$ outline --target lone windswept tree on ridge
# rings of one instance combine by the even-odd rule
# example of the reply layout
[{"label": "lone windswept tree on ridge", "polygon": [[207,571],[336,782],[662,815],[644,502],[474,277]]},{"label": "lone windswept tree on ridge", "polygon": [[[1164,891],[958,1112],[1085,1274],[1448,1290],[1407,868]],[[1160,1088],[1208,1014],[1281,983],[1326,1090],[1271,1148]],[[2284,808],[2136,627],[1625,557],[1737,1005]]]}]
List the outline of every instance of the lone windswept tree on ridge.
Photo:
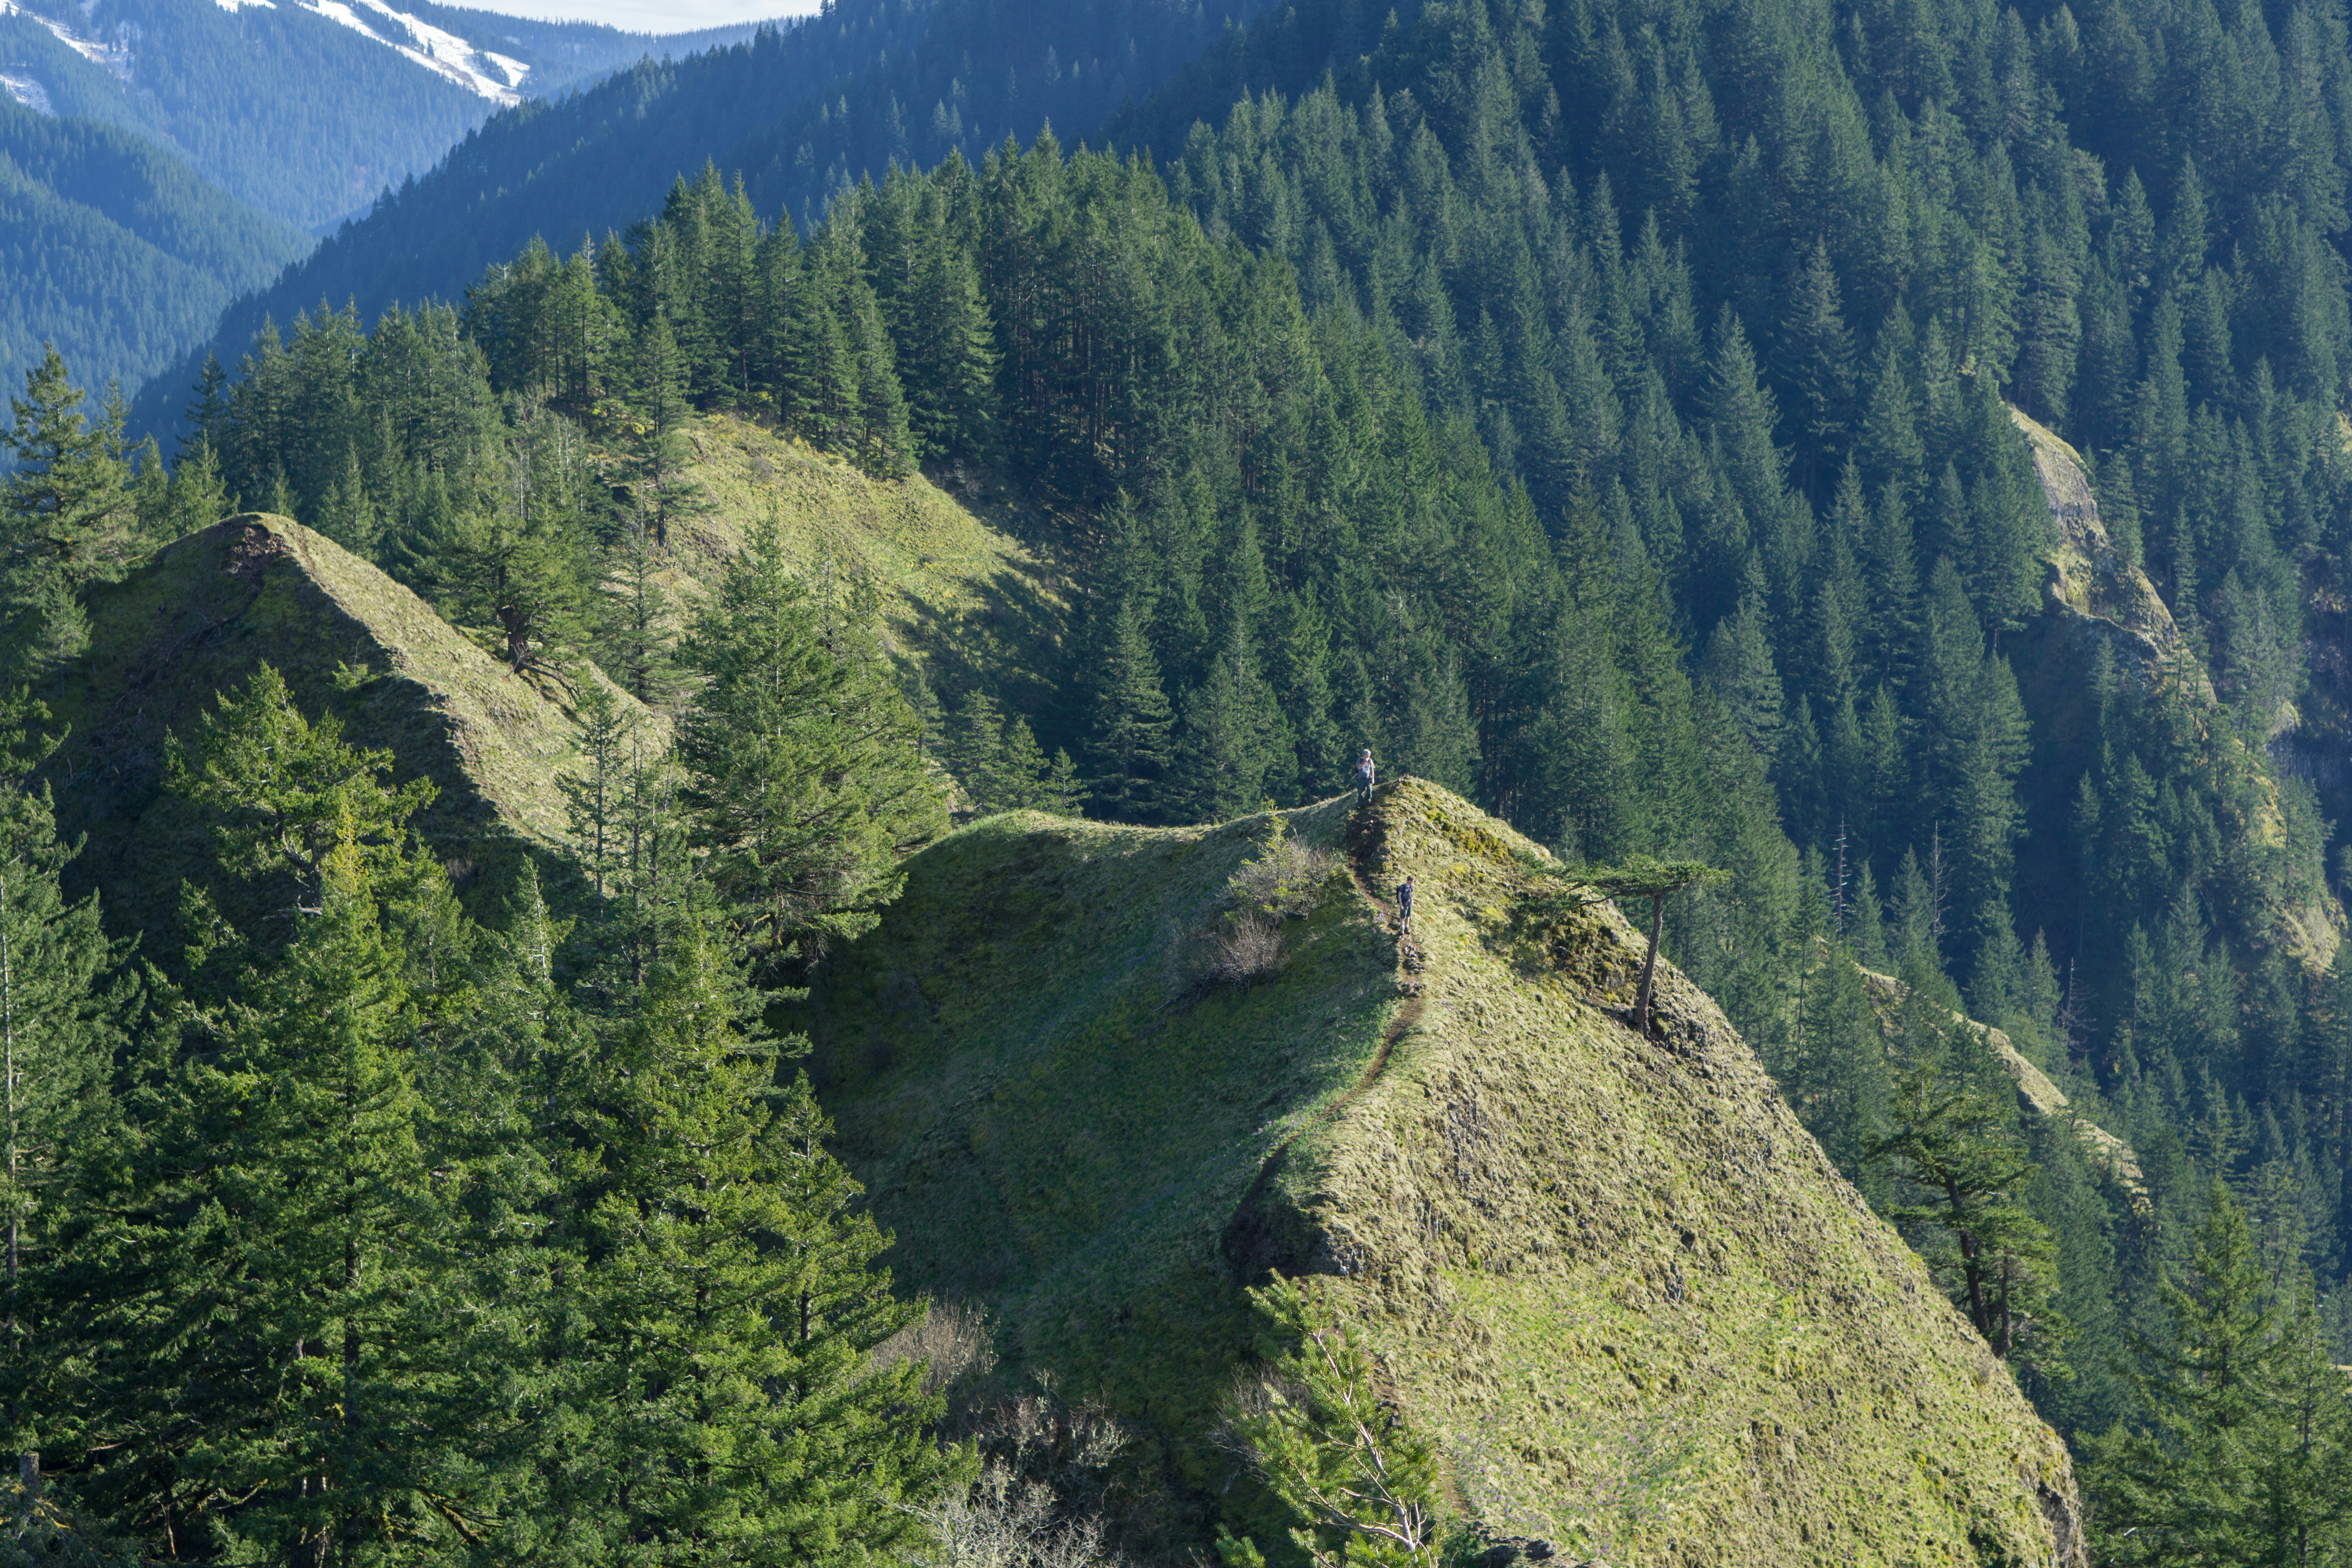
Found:
[{"label": "lone windswept tree on ridge", "polygon": [[1646,950],[1633,1008],[1633,1027],[1643,1036],[1649,1034],[1655,968],[1662,932],[1664,901],[1671,895],[1690,887],[1722,879],[1728,873],[1698,861],[1661,859],[1639,854],[1614,867],[1573,868],[1528,857],[1524,860],[1528,869],[1539,879],[1561,885],[1559,892],[1548,900],[1576,908],[1607,900],[1647,899],[1651,905]]}]

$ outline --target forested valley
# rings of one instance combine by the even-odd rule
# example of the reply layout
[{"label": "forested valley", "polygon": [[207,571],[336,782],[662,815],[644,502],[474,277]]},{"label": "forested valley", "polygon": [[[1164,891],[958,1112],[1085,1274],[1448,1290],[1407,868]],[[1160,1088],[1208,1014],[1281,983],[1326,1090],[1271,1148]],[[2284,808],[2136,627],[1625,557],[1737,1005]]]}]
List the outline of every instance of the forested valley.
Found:
[{"label": "forested valley", "polygon": [[[2065,5],[1446,0],[1377,18],[1354,0],[1304,0],[1223,39],[1082,146],[1051,132],[878,172],[803,212],[708,163],[634,226],[576,248],[533,241],[452,300],[362,315],[327,300],[203,371],[169,458],[50,357],[12,404],[0,1011],[10,1062],[5,1421],[28,1455],[7,1561],[1066,1561],[1218,1552],[1228,1563],[1475,1561],[1485,1537],[1380,1535],[1318,1498],[1314,1466],[1362,1464],[1343,1418],[1385,1373],[1279,1283],[1256,1299],[1297,1401],[1233,1418],[1252,1480],[1152,1535],[1102,1499],[1084,1405],[996,1400],[954,1314],[898,1295],[801,1058],[806,995],[899,896],[904,854],[1001,810],[1176,826],[1312,804],[1348,789],[1357,750],[1476,803],[1580,874],[1672,860],[1717,868],[1664,901],[1664,955],[1718,1003],[1836,1168],[1903,1237],[2073,1457],[2097,1562],[2334,1563],[2352,1550],[2352,994],[2344,977],[2352,572],[2352,31],[2336,5],[2116,0]],[[478,875],[446,866],[410,825],[434,794],[263,668],[167,746],[164,789],[215,851],[134,930],[57,824],[92,775],[52,711],[94,653],[91,605],[158,552],[240,510],[289,516],[404,584],[514,675],[566,690],[583,734],[561,846]],[[713,421],[756,426],[881,485],[928,484],[1018,538],[1047,589],[894,632],[871,577],[794,567],[787,513],[753,514],[723,570],[678,564],[720,509],[702,463]],[[1400,1427],[1393,1487],[1438,1516],[1447,1458]]]}]

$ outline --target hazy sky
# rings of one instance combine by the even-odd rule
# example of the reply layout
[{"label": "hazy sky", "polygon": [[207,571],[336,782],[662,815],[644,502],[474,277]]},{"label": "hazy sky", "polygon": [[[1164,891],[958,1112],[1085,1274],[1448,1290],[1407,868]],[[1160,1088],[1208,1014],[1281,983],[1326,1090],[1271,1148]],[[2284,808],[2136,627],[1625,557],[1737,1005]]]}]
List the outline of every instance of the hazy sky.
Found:
[{"label": "hazy sky", "polygon": [[665,33],[684,32],[729,24],[812,13],[818,8],[817,0],[457,0],[469,7],[544,20],[572,20],[600,22],[634,31]]}]

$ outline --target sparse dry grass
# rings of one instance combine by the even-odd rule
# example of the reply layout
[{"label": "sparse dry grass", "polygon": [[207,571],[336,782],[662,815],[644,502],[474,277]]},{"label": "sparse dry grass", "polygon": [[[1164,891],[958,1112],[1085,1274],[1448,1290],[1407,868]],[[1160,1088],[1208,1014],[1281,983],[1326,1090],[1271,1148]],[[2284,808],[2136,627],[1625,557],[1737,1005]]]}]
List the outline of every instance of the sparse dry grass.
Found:
[{"label": "sparse dry grass", "polygon": [[871,1355],[876,1366],[886,1368],[918,1360],[925,1366],[921,1387],[927,1396],[936,1395],[969,1380],[985,1378],[995,1367],[996,1357],[984,1308],[971,1301],[927,1301],[925,1315],[875,1348]]}]

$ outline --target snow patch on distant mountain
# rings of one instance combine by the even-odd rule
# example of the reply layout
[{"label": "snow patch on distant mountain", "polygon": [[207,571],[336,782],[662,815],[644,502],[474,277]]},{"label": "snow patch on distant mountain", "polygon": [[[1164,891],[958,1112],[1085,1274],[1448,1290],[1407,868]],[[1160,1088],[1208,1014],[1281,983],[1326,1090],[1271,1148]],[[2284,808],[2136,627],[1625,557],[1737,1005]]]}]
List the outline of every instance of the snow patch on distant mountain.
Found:
[{"label": "snow patch on distant mountain", "polygon": [[42,114],[53,113],[50,97],[46,87],[39,81],[28,76],[0,74],[0,89],[20,103]]},{"label": "snow patch on distant mountain", "polygon": [[[383,0],[293,0],[299,7],[334,21],[394,50],[415,64],[504,108],[521,101],[521,86],[530,68],[515,58],[475,47],[467,39],[398,11]],[[0,0],[0,16],[21,15],[40,24],[67,46],[127,83],[132,81],[131,62],[128,38],[118,47],[84,36],[12,0]],[[276,9],[276,0],[215,0],[224,10],[233,13],[247,7]],[[25,101],[23,94],[11,88],[11,94]]]},{"label": "snow patch on distant mountain", "polygon": [[411,60],[503,107],[520,101],[520,88],[530,68],[519,60],[478,48],[461,37],[402,13],[380,0],[298,0],[305,8],[337,21],[395,50]]},{"label": "snow patch on distant mountain", "polygon": [[31,11],[11,0],[0,0],[0,16],[21,15],[41,25],[69,47],[127,83],[130,79],[130,51],[128,47],[114,47],[75,33],[64,25]]}]

